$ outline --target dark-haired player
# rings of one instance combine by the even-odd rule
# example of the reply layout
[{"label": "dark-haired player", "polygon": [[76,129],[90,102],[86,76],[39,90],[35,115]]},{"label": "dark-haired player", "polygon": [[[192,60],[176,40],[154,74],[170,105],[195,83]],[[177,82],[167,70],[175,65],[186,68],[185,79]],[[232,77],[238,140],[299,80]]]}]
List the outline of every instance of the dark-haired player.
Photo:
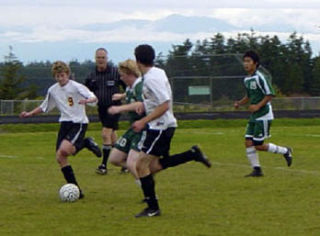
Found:
[{"label": "dark-haired player", "polygon": [[[171,140],[174,134],[175,129],[177,126],[177,122],[173,114],[172,105],[172,93],[169,81],[164,70],[154,66],[155,52],[153,48],[149,45],[144,44],[135,48],[135,55],[137,64],[142,74],[143,82],[143,103],[137,103],[137,109],[138,113],[145,112],[147,115],[132,124],[133,131],[139,132],[144,129],[142,137],[143,143],[136,164],[137,172],[140,179],[142,189],[148,206],[143,211],[136,215],[136,217],[151,217],[160,215],[160,210],[155,192],[155,183],[150,169],[150,165],[153,161],[161,156],[168,157],[169,153]],[[201,151],[198,146],[194,146],[186,152],[170,156],[171,160],[169,165],[174,165],[192,160],[195,160],[204,163],[208,168],[212,165],[204,154]]]},{"label": "dark-haired player", "polygon": [[264,143],[265,138],[270,136],[269,134],[271,122],[274,118],[271,103],[272,98],[274,95],[274,91],[270,83],[264,75],[258,70],[260,62],[258,54],[253,51],[247,51],[243,57],[243,62],[244,68],[249,75],[244,79],[244,83],[246,90],[246,95],[241,100],[234,102],[234,107],[237,108],[241,105],[245,104],[249,102],[250,104],[248,109],[251,113],[247,127],[245,137],[245,141],[246,153],[253,170],[250,174],[246,175],[246,177],[257,177],[264,176],[260,165],[257,151],[264,151],[281,154],[284,156],[288,166],[291,166],[292,162],[292,149],[288,147],[279,146],[272,143]]}]

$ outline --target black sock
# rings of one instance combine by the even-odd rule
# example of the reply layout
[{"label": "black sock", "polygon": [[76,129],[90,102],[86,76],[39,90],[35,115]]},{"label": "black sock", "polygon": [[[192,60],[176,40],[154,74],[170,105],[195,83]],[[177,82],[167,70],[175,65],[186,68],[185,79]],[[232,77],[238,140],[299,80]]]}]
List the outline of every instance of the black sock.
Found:
[{"label": "black sock", "polygon": [[112,148],[112,145],[103,145],[103,154],[102,165],[103,163],[106,167],[107,165],[107,163],[110,152]]},{"label": "black sock", "polygon": [[72,183],[78,186],[78,184],[75,177],[72,167],[69,165],[67,166],[66,166],[62,168],[61,169],[62,172],[66,181],[68,182],[66,183]]},{"label": "black sock", "polygon": [[173,167],[190,161],[194,160],[194,152],[190,150],[188,150],[188,151],[170,156],[164,157],[159,159],[159,161],[163,169],[165,169],[169,167]]},{"label": "black sock", "polygon": [[152,174],[147,175],[147,176],[140,178],[141,183],[141,187],[143,191],[145,198],[146,200],[147,198],[148,207],[154,210],[158,210],[159,209],[158,200],[156,199],[155,190],[155,183]]}]

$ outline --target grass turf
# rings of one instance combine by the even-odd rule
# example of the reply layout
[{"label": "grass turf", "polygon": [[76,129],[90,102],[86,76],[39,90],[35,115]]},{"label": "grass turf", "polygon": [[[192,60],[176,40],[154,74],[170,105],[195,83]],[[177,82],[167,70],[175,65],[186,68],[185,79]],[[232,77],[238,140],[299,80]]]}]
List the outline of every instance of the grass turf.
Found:
[{"label": "grass turf", "polygon": [[[1,183],[0,194],[0,235],[191,235],[320,235],[318,185],[320,178],[318,167],[320,163],[318,147],[320,132],[319,120],[286,120],[275,120],[271,132],[273,137],[268,141],[281,145],[291,145],[294,149],[294,158],[293,167],[287,168],[283,156],[269,153],[260,153],[260,159],[265,175],[261,178],[244,178],[243,176],[251,171],[245,155],[243,139],[246,120],[181,122],[172,142],[171,154],[184,151],[194,144],[199,144],[212,161],[213,166],[210,170],[198,163],[192,162],[161,172],[155,176],[157,193],[163,216],[146,219],[136,219],[132,216],[143,209],[144,205],[139,203],[142,198],[141,190],[136,186],[132,177],[128,174],[120,174],[120,168],[109,166],[109,174],[105,176],[98,176],[93,171],[101,161],[85,150],[70,159],[78,181],[86,195],[84,199],[74,203],[61,203],[58,197],[58,190],[65,182],[54,157],[57,125],[39,125],[31,129],[29,125],[13,126],[1,126],[0,159],[0,179]],[[99,143],[100,137],[99,124],[92,124],[87,134],[94,137]],[[30,132],[34,128],[42,132]]]}]

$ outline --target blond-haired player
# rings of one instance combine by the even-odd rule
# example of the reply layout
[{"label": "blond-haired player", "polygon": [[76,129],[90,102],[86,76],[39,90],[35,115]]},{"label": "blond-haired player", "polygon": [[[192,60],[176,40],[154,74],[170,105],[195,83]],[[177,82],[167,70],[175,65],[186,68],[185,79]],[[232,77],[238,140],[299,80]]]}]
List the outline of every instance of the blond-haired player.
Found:
[{"label": "blond-haired player", "polygon": [[[59,117],[60,127],[56,144],[56,159],[67,182],[75,184],[79,186],[76,180],[75,175],[71,166],[68,162],[68,156],[75,154],[85,147],[92,151],[95,155],[99,157],[101,156],[101,152],[97,144],[90,138],[84,138],[87,127],[88,121],[85,110],[85,104],[95,104],[97,100],[96,96],[85,86],[77,82],[70,79],[70,69],[68,65],[61,61],[55,61],[52,66],[52,75],[57,82],[49,88],[45,99],[40,106],[29,112],[23,111],[20,115],[21,118],[26,118],[44,112],[48,112],[56,107],[60,112],[60,119]],[[84,198],[84,196],[80,188],[80,198]]]}]

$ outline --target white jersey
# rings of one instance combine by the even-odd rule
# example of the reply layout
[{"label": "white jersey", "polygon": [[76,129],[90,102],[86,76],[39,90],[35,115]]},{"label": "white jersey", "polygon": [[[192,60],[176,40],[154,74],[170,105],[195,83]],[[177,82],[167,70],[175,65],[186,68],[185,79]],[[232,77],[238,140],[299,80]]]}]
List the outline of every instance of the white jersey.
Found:
[{"label": "white jersey", "polygon": [[172,93],[170,84],[168,79],[164,70],[159,68],[153,67],[143,76],[143,93],[144,105],[147,115],[154,111],[155,108],[160,105],[167,101],[170,101],[169,105],[169,109],[160,117],[156,119],[148,122],[150,129],[164,130],[170,127],[177,127],[177,122],[174,116],[172,108]]},{"label": "white jersey", "polygon": [[63,87],[58,83],[54,84],[49,88],[45,99],[40,106],[43,112],[50,112],[53,108],[57,107],[61,114],[58,122],[67,121],[71,121],[75,123],[89,123],[87,116],[86,117],[85,105],[78,104],[81,99],[86,99],[95,97],[94,93],[91,92],[88,88],[81,84],[70,79]]}]

